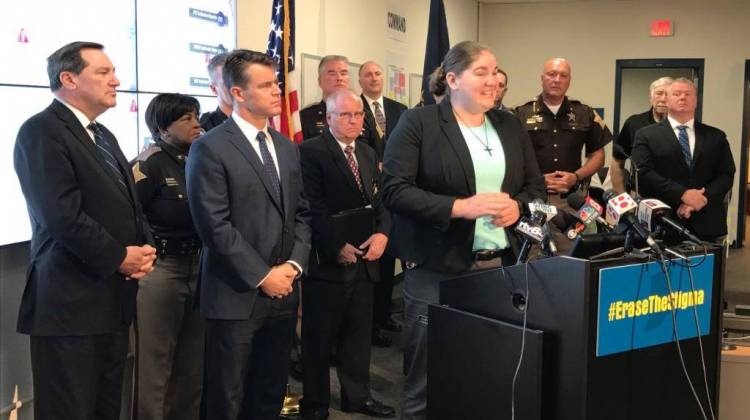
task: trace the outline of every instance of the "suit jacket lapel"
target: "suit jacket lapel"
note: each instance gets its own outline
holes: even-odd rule
[[[60,102],[54,99],[52,106],[55,112],[64,122],[73,135],[93,157],[98,163],[101,170],[104,174],[125,197],[128,201],[133,202],[133,197],[130,192],[122,187],[115,177],[106,161],[101,156],[94,141],[70,109]],[[122,168],[127,175],[129,166],[126,162]],[[115,156],[119,164],[123,165],[122,160]],[[127,183],[131,185],[130,178],[126,175]],[[109,135],[107,130],[105,130],[105,135]]]
[[[349,166],[345,156],[338,143],[328,129],[324,133],[325,144],[328,150],[331,155],[335,165],[347,181],[349,185],[354,191],[359,192],[353,173]],[[360,169],[360,175],[361,173],[361,167]],[[356,155],[356,148],[355,153]]]
[[[384,103],[384,109],[386,120],[386,132],[385,137],[387,139],[392,131],[397,120],[396,114],[397,108],[388,98],[384,97],[383,99]]]
[[[697,161],[702,154],[705,148],[706,137],[703,125],[695,121],[694,125],[695,137],[695,142],[694,149],[691,162],[693,167],[695,166]]]
[[[293,163],[296,157],[288,156],[286,150],[291,140],[285,137],[280,133],[270,128],[268,130],[272,138],[276,154],[276,158],[280,175],[281,191],[284,207],[291,211],[285,211],[281,214],[293,214],[291,207],[296,204],[296,198],[291,197],[292,190],[291,186],[292,170]]]
[[[136,193],[133,179],[132,178],[132,171],[129,170],[130,166],[121,150],[118,142],[112,133],[107,128],[102,125],[103,130],[106,136],[107,135],[110,142],[114,146],[114,156],[123,171],[127,186],[127,190],[124,190],[119,182],[115,181],[117,186],[123,191],[128,199],[133,203],[133,197],[136,197]]]
[[[369,201],[372,202],[373,194],[373,185],[374,175],[371,170],[374,166],[362,148],[362,144],[358,144],[355,150],[355,154],[357,161],[361,179],[365,194]]]
[[[234,120],[227,121],[226,130],[229,135],[229,141],[243,156],[247,160],[266,189],[271,200],[280,212],[283,214],[283,210],[280,202],[276,199],[274,190],[269,179],[265,173],[265,168],[260,158],[250,144],[248,140],[234,121]],[[277,160],[279,160],[279,154],[277,151]]]
[[[476,193],[476,183],[473,162],[471,158],[470,152],[461,132],[455,117],[449,99],[441,102],[438,109],[440,114],[440,122],[441,128],[445,134],[448,143],[452,148],[457,156],[465,175],[467,189],[472,196]]]

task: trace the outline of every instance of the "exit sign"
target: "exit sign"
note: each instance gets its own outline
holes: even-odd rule
[[[673,22],[669,19],[663,19],[659,20],[652,20],[651,25],[650,36],[655,37],[668,37],[674,35],[674,29]]]

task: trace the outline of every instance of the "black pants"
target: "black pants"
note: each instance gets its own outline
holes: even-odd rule
[[[206,324],[206,420],[277,420],[282,406],[289,366],[289,355],[296,321],[296,317],[290,315],[288,310],[280,311],[276,306],[282,300],[274,300],[259,294],[249,320],[221,320],[207,319]]]
[[[36,420],[118,420],[120,415],[124,369],[129,337],[127,330],[122,332],[84,336],[31,336],[30,345],[34,392],[34,416]]]
[[[392,294],[394,285],[395,257],[384,253],[379,261],[380,269],[380,281],[374,284],[373,317],[373,327],[377,328],[387,321],[391,314]]]
[[[304,396],[302,403],[303,412],[328,409],[330,404],[330,388],[329,361],[332,347],[336,345],[337,359],[337,372],[341,385],[341,394],[342,408],[352,410],[360,409],[370,397],[369,386],[369,373],[371,342],[373,287],[366,273],[364,264],[359,263],[358,273],[350,282],[342,283],[325,281],[307,278],[305,282],[303,297],[302,351]]]

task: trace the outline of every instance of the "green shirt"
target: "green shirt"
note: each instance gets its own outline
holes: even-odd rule
[[[506,166],[505,157],[499,134],[486,117],[484,123],[476,127],[467,127],[459,123],[459,127],[470,152],[475,174],[476,186],[476,193],[489,192],[501,192],[502,184],[505,176]],[[487,216],[476,219],[474,235],[473,250],[490,250],[503,249],[509,246],[508,238],[505,229],[492,224],[492,217]]]

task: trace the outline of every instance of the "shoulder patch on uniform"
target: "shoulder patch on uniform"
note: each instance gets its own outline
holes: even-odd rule
[[[140,165],[141,161],[139,160],[133,165],[132,170],[134,178],[135,183],[137,183],[147,178],[147,175],[142,172],[140,168]]]
[[[161,147],[155,144],[151,144],[137,156],[134,160],[135,161],[145,161],[150,157],[155,154],[162,151]]]

